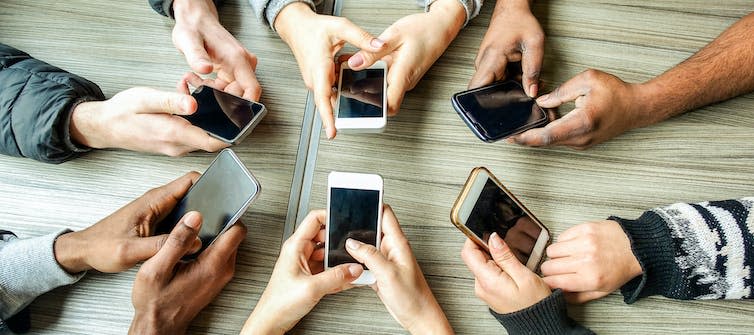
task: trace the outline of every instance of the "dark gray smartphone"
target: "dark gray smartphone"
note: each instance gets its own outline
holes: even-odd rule
[[[199,86],[192,94],[199,106],[194,114],[182,116],[194,125],[204,130],[210,135],[230,144],[239,144],[265,116],[267,111],[264,105],[206,86]]]

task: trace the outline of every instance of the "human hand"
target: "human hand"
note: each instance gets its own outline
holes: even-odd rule
[[[377,281],[371,285],[394,319],[412,334],[452,334],[453,332],[445,315],[434,297],[414,256],[408,241],[402,231],[391,207],[385,206],[383,210],[382,229],[383,235],[379,251],[371,245],[360,242],[354,239],[347,239],[346,248],[353,258],[367,266]]]
[[[511,137],[509,141],[528,146],[564,145],[578,149],[584,149],[607,140],[631,129],[646,126],[661,120],[661,116],[650,113],[647,106],[652,100],[644,95],[643,85],[627,83],[612,75],[596,70],[590,69],[576,76],[548,94],[539,97],[536,101],[542,108],[555,108],[569,101],[575,100],[575,109],[559,119],[553,121],[543,128],[535,128]]]
[[[488,245],[492,258],[471,240],[467,239],[462,250],[462,258],[475,277],[475,294],[486,303],[497,313],[504,314],[516,312],[531,306],[546,298],[551,294],[551,290],[543,280],[520,262],[505,242],[501,239],[497,233],[493,233],[489,239]]]
[[[92,226],[83,230],[64,234],[58,237],[54,244],[54,253],[59,264],[69,273],[76,273],[92,269],[103,272],[120,272],[133,267],[137,263],[153,256],[167,240],[168,235],[152,236],[158,223],[163,220],[198,178],[200,174],[191,172],[163,186],[153,189]],[[197,251],[201,245],[193,245],[191,250]]]
[[[267,286],[259,301],[243,327],[241,334],[283,334],[294,327],[297,322],[312,310],[325,295],[336,293],[354,287],[350,283],[359,277],[364,270],[360,264],[342,264],[324,271],[324,253],[326,210],[311,211],[295,232],[283,245],[279,257]]]
[[[261,87],[255,75],[257,60],[256,56],[250,52],[220,24],[217,11],[214,4],[211,0],[174,0],[173,5],[175,24],[172,33],[173,42],[177,49],[183,53],[192,70],[200,74],[208,74],[212,72],[217,72],[217,80],[224,82],[224,91],[254,101],[258,101],[261,94]]]
[[[281,37],[290,47],[298,63],[306,87],[313,92],[315,102],[328,138],[332,139],[336,134],[333,111],[333,86],[336,80],[334,56],[347,42],[366,51],[376,52],[384,49],[385,42],[375,38],[346,18],[316,14],[307,4],[300,2],[294,2],[284,7],[273,24]]]
[[[641,266],[631,249],[631,243],[620,225],[614,221],[602,221],[582,224],[573,227],[560,234],[557,242],[550,245],[545,251],[550,259],[541,264],[543,279],[550,287],[563,289],[569,302],[581,303],[599,298],[607,295],[619,288],[635,277],[643,273]]]
[[[544,56],[544,45],[545,35],[539,23],[531,12],[529,0],[510,0],[508,1],[498,1],[494,11],[487,31],[482,41],[475,62],[476,71],[469,83],[469,88],[477,88],[505,78],[506,65],[510,62],[521,62],[522,70],[522,80],[524,89],[529,97],[536,97],[538,92],[539,78]]]
[[[128,334],[184,334],[189,324],[202,309],[219,294],[223,287],[232,279],[235,269],[237,249],[246,235],[246,228],[241,223],[237,223],[224,233],[192,262],[181,262],[182,257],[194,251],[202,222],[201,214],[197,212],[188,212],[178,223],[157,253],[142,265],[135,278],[132,291],[132,300],[134,307],[134,316]]]
[[[466,18],[465,10],[457,0],[437,0],[431,6],[429,12],[410,15],[400,19],[387,28],[379,37],[388,46],[379,52],[363,48],[348,60],[349,67],[355,70],[365,69],[381,59],[385,60],[388,65],[387,80],[388,85],[387,94],[388,114],[392,116],[397,114],[406,92],[413,89],[428,70],[443,53],[461,29]]]
[[[178,115],[191,115],[197,110],[197,103],[193,97],[179,93],[165,92],[143,87],[138,87],[126,90],[105,101],[84,102],[76,106],[72,113],[70,125],[70,132],[73,141],[92,148],[119,148],[136,151],[165,154],[171,156],[180,156],[192,151],[199,149],[211,152],[217,151],[229,145],[210,136],[202,129],[193,125]]]

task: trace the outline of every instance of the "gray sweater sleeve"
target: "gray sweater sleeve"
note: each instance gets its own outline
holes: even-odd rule
[[[458,0],[464,8],[466,12],[466,20],[463,26],[466,26],[470,20],[477,16],[481,9],[483,4],[483,0]],[[418,3],[424,2],[425,11],[428,11],[430,7],[436,0],[417,0]]]
[[[66,272],[57,262],[54,255],[54,242],[58,236],[70,232],[67,228],[52,234],[28,239],[18,239],[12,234],[8,233],[0,235],[0,288],[0,319],[5,320],[16,314],[31,303],[37,297],[57,287],[74,283],[83,277],[84,273],[72,275]]]
[[[312,0],[248,0],[257,18],[274,30],[274,24],[275,20],[284,7],[292,3],[301,2],[310,6],[316,12],[316,5],[322,2],[319,0],[314,1]]]

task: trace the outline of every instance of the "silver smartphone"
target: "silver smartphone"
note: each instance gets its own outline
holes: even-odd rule
[[[262,103],[250,101],[211,87],[202,85],[197,88],[191,95],[196,99],[198,107],[196,112],[190,115],[181,116],[194,125],[204,130],[210,135],[224,142],[231,144],[239,144],[261,121],[268,111]]]

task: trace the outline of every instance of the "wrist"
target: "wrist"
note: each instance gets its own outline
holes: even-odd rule
[[[525,11],[531,14],[531,5],[534,0],[506,0],[504,1],[499,1],[496,3],[495,12],[500,11]]]
[[[412,334],[453,334],[453,330],[439,304],[435,303],[431,308],[423,308],[421,312],[411,325],[408,325],[406,329]]]
[[[447,41],[452,41],[461,29],[465,23],[467,18],[466,10],[458,0],[437,0],[431,4],[428,13],[436,17],[439,22],[441,23],[440,26],[445,27],[444,31]]]
[[[100,113],[101,107],[104,102],[100,101],[92,101],[78,104],[71,113],[71,119],[69,127],[69,131],[72,141],[76,143],[87,147],[100,149],[108,147],[100,133],[101,127],[99,123],[98,117]]]
[[[172,334],[185,334],[187,329],[187,325],[177,325],[162,319],[156,313],[148,312],[138,312],[138,310],[133,319],[129,329],[129,334],[149,335]]]
[[[308,4],[301,2],[294,2],[287,5],[280,11],[272,25],[284,41],[287,43],[295,32],[293,31],[297,25],[303,22],[313,15],[317,15]]]
[[[174,0],[172,7],[174,17],[176,22],[189,21],[199,21],[198,19],[207,16],[205,15],[210,15],[213,19],[218,20],[218,13],[212,0]]]
[[[639,111],[644,117],[638,119],[643,120],[643,124],[637,125],[640,127],[646,126],[663,121],[678,113],[674,113],[672,107],[668,105],[672,99],[666,99],[670,96],[661,82],[654,79],[652,80],[638,84],[631,84],[633,92],[634,100],[642,102],[641,104],[637,104],[636,107],[642,109]]]
[[[80,232],[73,232],[61,235],[54,241],[53,250],[55,258],[58,263],[64,270],[70,274],[74,274],[89,270],[91,268],[85,263],[84,250],[86,243],[81,243],[79,236]]]
[[[243,335],[264,334],[269,335],[285,334],[286,330],[279,327],[279,324],[274,319],[274,317],[267,316],[257,308],[255,308],[245,323],[240,334]]]

